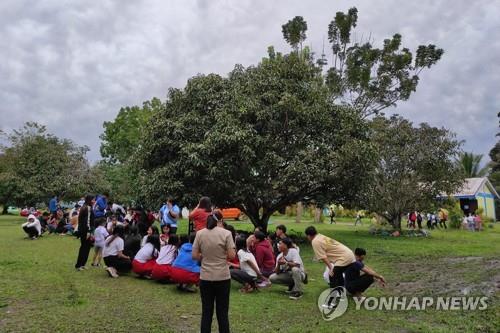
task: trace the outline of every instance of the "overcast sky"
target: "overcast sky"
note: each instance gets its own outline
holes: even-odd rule
[[[433,43],[446,50],[444,56],[436,66],[423,73],[417,92],[409,100],[388,111],[404,115],[417,123],[424,122],[451,129],[465,142],[464,150],[487,154],[496,141],[495,135],[498,129],[500,74],[500,1],[421,1],[372,0],[360,1],[272,1],[268,0],[256,1],[164,1],[89,1],[63,0],[41,1],[1,0],[0,6],[0,129],[7,131],[21,126],[25,121],[34,121],[47,125],[49,131],[91,148],[89,158],[93,161],[99,159],[100,136],[103,121],[112,120],[122,106],[140,105],[155,96],[165,100],[168,87],[183,87],[187,79],[198,73],[217,73],[225,75],[238,63],[246,66],[257,63],[266,53],[267,47],[273,44],[278,51],[289,51],[282,39],[281,25],[294,16],[302,15],[308,23],[307,44],[320,54],[329,23],[337,11],[345,11],[352,6],[359,8],[356,38],[371,36],[374,41],[381,41],[399,31],[403,36],[403,44],[413,49],[418,45]]]

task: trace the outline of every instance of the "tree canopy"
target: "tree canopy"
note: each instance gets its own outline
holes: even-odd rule
[[[237,65],[226,79],[214,74],[191,78],[184,89],[171,89],[164,109],[153,117],[146,129],[134,162],[141,172],[142,192],[147,203],[158,205],[170,194],[186,204],[194,205],[201,195],[208,195],[218,207],[234,206],[242,209],[256,226],[267,228],[267,222],[273,212],[298,201],[311,201],[319,197],[344,202],[354,199],[364,180],[363,175],[369,168],[370,145],[368,141],[366,124],[356,111],[331,103],[321,72],[305,51],[302,56],[297,53],[283,55],[270,48],[268,57],[257,65],[246,68]]]
[[[79,198],[86,192],[101,190],[96,187],[104,185],[103,181],[95,171],[88,165],[85,155],[89,148],[75,145],[71,140],[61,139],[47,132],[46,127],[35,123],[27,123],[20,129],[4,134],[8,145],[0,147],[0,201],[4,206],[11,205],[21,206],[26,205],[34,206],[39,203],[46,203],[49,198],[54,195],[63,195],[69,200]]]
[[[163,106],[162,102],[158,98],[154,98],[150,101],[144,102],[142,108],[138,106],[127,107],[121,108],[117,116],[114,121],[104,122],[103,126],[104,130],[100,137],[102,141],[100,149],[101,155],[107,163],[125,163],[133,153],[139,143],[141,135],[148,121],[154,113],[159,111]]]
[[[331,45],[332,59],[331,67],[327,68],[326,81],[332,98],[339,103],[350,106],[361,112],[364,117],[378,114],[387,107],[395,106],[399,101],[406,101],[417,88],[419,80],[419,75],[423,69],[432,67],[443,55],[444,51],[432,44],[418,46],[414,55],[409,48],[402,46],[402,36],[397,33],[390,38],[384,39],[381,48],[375,47],[371,36],[364,40],[353,40],[352,35],[357,25],[358,15],[358,8],[352,7],[346,13],[338,11],[328,27],[328,39]],[[283,25],[283,34],[286,41],[296,50],[298,43],[302,44],[306,37],[307,24],[302,17],[298,16]],[[322,66],[328,65],[324,53],[317,63]]]
[[[409,211],[430,209],[436,201],[436,197],[454,192],[463,183],[463,175],[455,162],[454,157],[458,156],[461,143],[455,137],[452,133],[445,129],[432,127],[424,123],[415,128],[411,122],[399,116],[393,116],[389,118],[379,116],[374,118],[371,124],[372,130],[372,139],[377,151],[377,163],[372,175],[373,183],[365,190],[367,208],[371,211],[375,212],[387,219],[394,228],[401,229],[401,216]]]

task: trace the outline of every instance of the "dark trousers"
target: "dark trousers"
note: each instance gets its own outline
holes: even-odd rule
[[[443,227],[444,225],[444,229],[447,229],[446,220],[440,220],[439,223],[440,227]]]
[[[246,272],[242,270],[238,269],[232,269],[231,271],[230,269],[231,277],[231,278],[238,282],[242,284],[249,283],[247,284],[255,285],[256,279],[257,278],[250,275]]]
[[[354,294],[360,292],[364,292],[374,281],[374,280],[373,276],[367,274],[363,274],[365,275],[362,275],[358,278],[352,281],[346,281],[346,289],[352,294]]]
[[[228,314],[229,306],[230,284],[231,280],[214,281],[200,280],[200,292],[202,304],[201,333],[207,333],[211,332],[211,327],[214,308],[214,304],[215,302],[216,313],[219,329],[219,333],[229,333],[229,321]]]
[[[332,278],[332,276],[330,276],[329,281],[330,288],[335,288],[340,286],[344,287],[344,279],[343,274],[350,265],[346,265],[348,266],[334,266],[334,271],[333,269],[334,274]]]
[[[36,228],[34,227],[30,227],[24,226],[23,229],[28,235],[28,237],[33,238],[38,236],[38,232]]]
[[[81,243],[75,268],[78,268],[86,265],[88,258],[90,250],[93,245],[87,238],[87,233],[85,233],[80,236],[80,239]]]
[[[120,258],[117,256],[108,256],[103,258],[105,263],[107,267],[112,267],[116,269],[119,272],[125,273],[130,271],[132,267],[130,260],[124,258]]]

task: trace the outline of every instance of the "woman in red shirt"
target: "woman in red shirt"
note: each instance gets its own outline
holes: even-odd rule
[[[195,231],[199,231],[206,228],[207,224],[207,217],[211,214],[212,210],[211,205],[212,207],[211,201],[209,197],[202,197],[199,202],[196,208],[191,212],[189,216],[189,220],[193,222]]]

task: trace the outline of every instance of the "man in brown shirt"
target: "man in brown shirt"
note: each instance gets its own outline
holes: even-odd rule
[[[317,259],[323,261],[329,270],[330,287],[333,288],[340,286],[344,286],[344,280],[343,273],[349,266],[355,262],[355,257],[353,252],[345,245],[333,239],[318,233],[315,228],[315,227],[311,226],[306,228],[305,233],[307,237],[311,242],[315,255]]]

